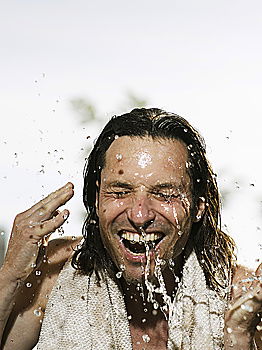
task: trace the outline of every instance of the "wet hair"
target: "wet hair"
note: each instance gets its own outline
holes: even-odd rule
[[[189,238],[190,245],[194,249],[205,274],[208,285],[213,289],[227,286],[229,278],[229,273],[232,269],[235,256],[234,251],[235,247],[234,242],[228,235],[221,230],[220,199],[215,175],[206,157],[206,150],[204,141],[196,129],[191,126],[186,120],[178,115],[155,108],[146,109],[140,108],[119,116],[112,117],[101,132],[89,156],[84,169],[84,180],[83,199],[87,214],[83,227],[84,240],[82,244],[74,254],[72,263],[74,267],[89,275],[94,272],[99,280],[105,268],[111,275],[115,270],[115,266],[103,244],[99,231],[99,219],[96,213],[96,196],[101,178],[101,171],[105,165],[106,152],[115,139],[122,136],[137,137],[150,137],[154,140],[181,140],[188,149],[188,169],[191,180],[193,206],[196,214],[196,207],[200,197],[205,197],[206,209],[200,221],[193,223]]]

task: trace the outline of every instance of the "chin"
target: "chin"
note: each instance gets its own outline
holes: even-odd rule
[[[142,266],[141,268],[140,266],[139,271],[132,271],[128,270],[128,267],[123,273],[123,277],[126,283],[129,284],[137,285],[138,284],[142,284],[145,280],[145,276],[143,271],[142,270]]]

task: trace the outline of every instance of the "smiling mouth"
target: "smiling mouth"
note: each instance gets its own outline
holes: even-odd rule
[[[136,254],[144,254],[146,251],[146,246],[148,246],[150,250],[151,249],[152,249],[163,239],[164,235],[161,233],[145,233],[145,235],[138,233],[129,232],[122,230],[118,234],[122,242],[126,249],[128,249],[131,253]]]

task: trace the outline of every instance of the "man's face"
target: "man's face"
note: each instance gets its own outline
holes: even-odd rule
[[[149,137],[142,138],[125,136],[117,139],[113,142],[107,151],[105,165],[101,173],[101,181],[97,203],[97,212],[99,219],[101,237],[111,257],[118,268],[124,270],[124,276],[127,281],[141,281],[143,276],[146,262],[145,245],[145,240],[150,248],[151,262],[151,272],[154,268],[154,260],[157,256],[161,259],[167,260],[179,256],[187,241],[192,224],[192,206],[191,181],[187,169],[187,148],[180,140],[154,140]]]

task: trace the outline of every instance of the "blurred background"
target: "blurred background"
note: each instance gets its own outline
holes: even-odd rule
[[[261,156],[262,8],[261,0],[225,0],[216,1],[204,0],[135,0],[129,1],[107,0],[10,0],[0,2],[0,47],[1,51],[0,80],[0,114],[1,122],[0,145],[0,265],[3,259],[5,249],[15,215],[29,207],[50,192],[69,181],[75,184],[75,196],[66,207],[70,210],[71,214],[60,235],[81,235],[84,212],[82,201],[82,172],[85,159],[103,125],[112,115],[125,112],[136,106],[158,107],[181,115],[190,121],[206,139],[208,156],[217,174],[223,201],[222,225],[224,229],[232,235],[237,243],[240,263],[254,268],[262,258],[262,199]]]

